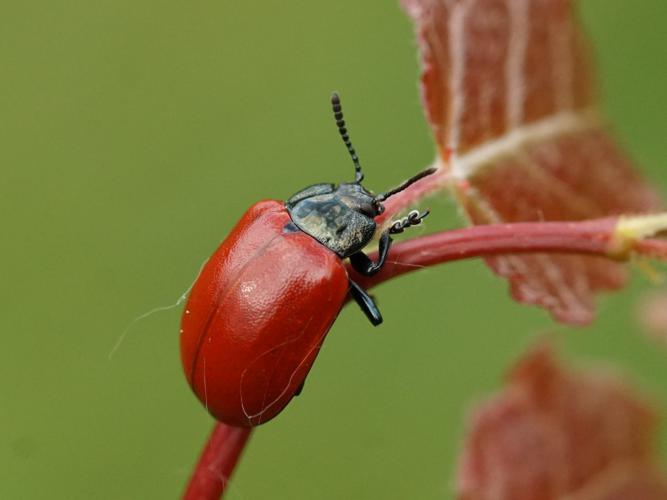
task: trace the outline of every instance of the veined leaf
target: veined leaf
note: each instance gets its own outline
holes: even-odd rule
[[[594,88],[586,44],[569,0],[403,0],[403,5],[416,24],[422,67],[422,99],[438,148],[439,172],[415,186],[415,192],[397,198],[388,212],[433,191],[450,186],[473,224],[530,221],[578,220],[608,215],[653,212],[661,205],[654,191],[639,178],[629,161],[607,133],[597,113]],[[492,257],[485,260],[494,271],[509,279],[513,297],[520,302],[545,306],[558,321],[584,325],[593,318],[595,290],[619,288],[625,281],[625,270],[620,265],[595,257],[537,255]]]
[[[655,438],[656,417],[649,405],[620,379],[604,370],[578,371],[561,365],[548,345],[541,345],[523,358],[510,374],[507,386],[498,394],[479,406],[472,416],[460,461],[458,476],[458,498],[462,500],[595,500],[630,499],[657,500],[667,498],[667,483],[654,460],[651,444]]]

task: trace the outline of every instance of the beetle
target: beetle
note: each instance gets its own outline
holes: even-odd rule
[[[354,164],[355,181],[336,185],[328,183],[316,184],[299,191],[285,202],[273,200],[261,201],[250,207],[205,265],[193,286],[182,319],[180,336],[181,358],[187,381],[196,395],[216,419],[230,425],[246,427],[255,426],[274,418],[300,390],[325,337],[350,293],[374,326],[382,323],[382,317],[372,297],[349,277],[343,259],[349,258],[352,267],[361,274],[369,276],[378,272],[385,262],[392,242],[391,236],[419,223],[429,213],[415,211],[380,232],[377,261],[373,261],[361,250],[372,240],[377,228],[374,218],[383,213],[385,200],[436,170],[432,168],[421,172],[389,191],[376,195],[364,188],[362,168],[347,132],[339,96],[334,92],[331,101],[338,130]]]

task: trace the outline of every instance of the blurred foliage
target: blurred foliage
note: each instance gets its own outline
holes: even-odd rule
[[[0,211],[4,236],[0,262],[3,346],[0,352],[0,498],[126,499],[177,498],[212,423],[191,394],[180,372],[177,342],[180,308],[151,316],[135,325],[112,360],[107,354],[131,319],[155,307],[174,303],[190,284],[201,264],[247,207],[262,197],[284,198],[308,183],[351,178],[352,170],[329,114],[328,96],[333,89],[341,91],[352,136],[366,170],[369,188],[384,189],[431,162],[434,149],[418,103],[416,53],[410,24],[395,2],[281,2],[77,0],[40,1],[3,4],[0,20],[0,162],[1,166]],[[658,396],[667,381],[666,355],[637,336],[632,304],[648,283],[639,273],[628,291],[600,300],[600,319],[593,328],[574,330],[552,325],[546,313],[512,303],[504,283],[476,261],[427,270],[383,286],[376,291],[386,324],[374,330],[354,306],[342,312],[301,395],[282,416],[256,432],[231,489],[229,499],[449,498],[466,405],[496,387],[505,368],[541,333],[555,330],[565,350],[580,358],[608,360],[625,368]],[[664,1],[616,2],[585,0],[581,10],[600,62],[605,109],[616,131],[650,178],[664,191],[667,144],[663,136],[667,81]],[[428,203],[433,213],[427,229],[461,225],[455,206],[445,199]]]

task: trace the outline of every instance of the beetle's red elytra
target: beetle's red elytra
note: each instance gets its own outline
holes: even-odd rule
[[[294,395],[305,378],[331,325],[335,319],[348,292],[348,279],[342,260],[314,239],[301,231],[285,233],[283,228],[291,221],[284,204],[277,201],[264,201],[251,207],[206,265],[192,291],[182,323],[181,351],[183,364],[188,381],[202,402],[215,417],[231,425],[250,426],[265,422],[279,413]]]
[[[380,236],[378,262],[371,261],[362,251],[376,231],[375,217],[384,212],[382,201],[436,170],[426,169],[385,194],[374,195],[362,186],[363,174],[356,154],[349,140],[338,95],[333,93],[332,104],[338,128],[355,166],[355,182],[338,184],[317,184],[298,192],[285,203],[273,200],[259,202],[250,208],[204,266],[191,291],[182,319],[180,340],[182,365],[189,384],[199,399],[216,419],[229,425],[248,427],[256,426],[275,417],[301,389],[325,337],[350,293],[374,325],[382,323],[380,312],[371,297],[349,278],[343,260],[349,257],[351,265],[360,273],[370,275],[377,273],[384,263],[392,241],[390,236],[420,222],[429,212],[416,212],[385,230]]]

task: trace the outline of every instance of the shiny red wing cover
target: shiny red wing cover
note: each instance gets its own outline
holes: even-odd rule
[[[328,331],[340,310],[348,291],[347,273],[340,259],[331,251],[303,232],[284,230],[290,219],[282,202],[264,201],[250,208],[204,267],[193,288],[182,319],[181,354],[185,374],[193,390],[214,417],[228,424],[240,426],[254,426],[272,419],[291,399],[305,378]]]

